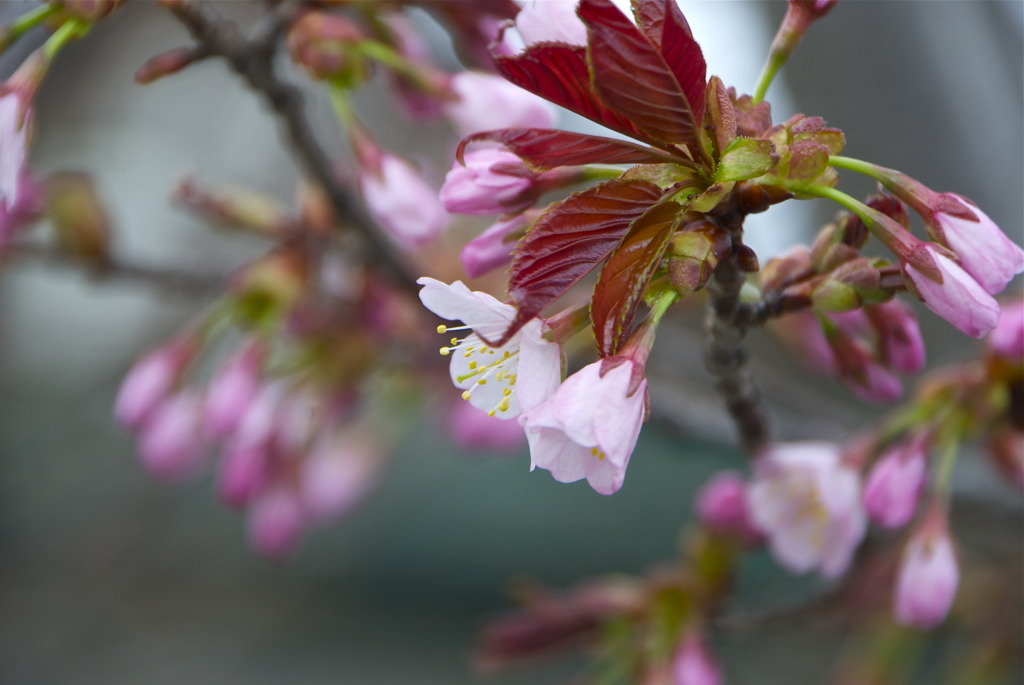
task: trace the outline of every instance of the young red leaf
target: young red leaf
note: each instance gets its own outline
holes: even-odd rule
[[[660,264],[670,238],[686,213],[676,201],[668,200],[655,205],[632,223],[628,233],[604,266],[594,292],[591,307],[591,317],[599,352],[604,357],[616,354],[629,334],[631,324],[646,287]]]
[[[628,118],[648,136],[664,144],[684,144],[695,140],[696,124],[688,100],[674,74],[658,51],[630,20],[609,0],[581,0],[578,13],[588,30],[589,39],[587,51],[594,91],[610,107]]]
[[[613,180],[574,194],[549,208],[535,223],[517,247],[510,270],[509,296],[518,309],[516,317],[500,339],[491,344],[499,346],[594,268],[612,251],[626,233],[631,223],[661,199],[664,191],[654,184],[644,182]]]
[[[501,143],[534,169],[542,171],[562,166],[572,166],[596,163],[611,164],[643,164],[690,163],[684,158],[677,158],[662,151],[626,141],[551,129],[502,129],[473,134],[461,141],[456,157],[461,159],[465,146],[473,142],[487,140]]]
[[[513,57],[500,57],[495,59],[496,69],[509,81],[535,94],[608,128],[640,140],[657,145],[659,141],[648,136],[627,118],[613,110],[601,101],[593,91],[586,56],[586,47],[549,43],[540,43],[532,46],[520,55]]]
[[[694,40],[689,26],[675,0],[632,0],[633,11],[640,29],[658,50],[675,76],[685,95],[696,121],[702,121],[706,94],[706,63],[699,45]]]

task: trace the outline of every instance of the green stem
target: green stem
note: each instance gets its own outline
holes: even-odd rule
[[[413,64],[388,45],[375,41],[366,40],[358,43],[358,50],[364,55],[389,67],[407,78],[419,87],[432,95],[445,98],[451,98],[453,94],[441,86],[436,80],[432,80],[424,69]]]
[[[829,164],[834,167],[848,170],[863,174],[880,181],[886,180],[886,176],[879,167],[873,164],[860,160],[848,157],[835,155],[829,157]]]
[[[875,223],[869,212],[870,208],[854,198],[843,192],[827,186],[812,186],[800,186],[799,192],[832,200],[858,216],[869,226]]]
[[[61,49],[62,49],[70,42],[86,35],[90,27],[86,22],[76,18],[72,18],[62,23],[60,26],[45,43],[43,49],[43,53],[47,61],[51,61]]]
[[[679,298],[679,294],[674,288],[670,288],[660,295],[653,304],[648,318],[652,326],[656,327],[660,322],[664,315],[671,306]]]
[[[780,54],[773,50],[769,55],[759,78],[753,97],[753,103],[756,104],[764,100],[766,93],[772,82],[786,60],[786,55]]]
[[[331,104],[335,114],[343,133],[346,132],[354,126],[359,126],[355,113],[349,101],[347,91],[343,88],[335,84],[328,82],[328,92]]]
[[[35,8],[19,17],[5,27],[7,34],[4,39],[3,49],[8,47],[25,33],[34,28],[61,10],[59,5],[46,4]]]

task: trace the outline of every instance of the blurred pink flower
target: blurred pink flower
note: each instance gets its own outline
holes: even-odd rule
[[[997,324],[988,337],[988,344],[994,353],[1013,363],[1024,363],[1024,299],[1017,299],[1009,302],[1003,303]]]
[[[878,336],[878,346],[882,362],[890,368],[904,374],[916,373],[922,370],[925,364],[925,349],[917,319],[912,309],[898,299],[893,299],[883,303],[868,305],[863,309]]]
[[[229,507],[237,508],[244,507],[269,484],[271,479],[270,450],[268,446],[256,444],[248,445],[229,445],[225,448],[220,460],[216,484],[218,498]]]
[[[208,386],[205,407],[205,426],[207,434],[213,438],[222,438],[234,432],[241,421],[246,411],[257,395],[262,381],[261,373],[266,352],[264,344],[258,340],[252,340],[244,345],[218,372]]]
[[[910,522],[916,510],[919,498],[925,483],[927,464],[925,451],[926,441],[923,437],[915,437],[904,443],[895,445],[887,450],[874,465],[867,476],[863,497],[864,508],[874,521],[887,528],[899,528]]]
[[[561,351],[559,345],[544,338],[542,320],[531,320],[501,348],[491,348],[482,341],[478,334],[491,339],[499,337],[513,320],[517,310],[483,292],[471,291],[460,280],[448,285],[424,276],[416,282],[421,285],[420,299],[428,309],[444,319],[463,321],[467,326],[451,328],[444,326],[437,328],[442,333],[469,328],[473,331],[462,339],[453,338],[450,346],[442,347],[442,354],[451,356],[450,375],[455,386],[464,390],[463,396],[471,405],[491,415],[509,419],[551,397],[561,378]]]
[[[740,472],[728,470],[716,473],[702,486],[695,498],[695,510],[701,522],[716,534],[730,536],[750,544],[761,540],[760,534],[751,523],[746,501],[746,483]]]
[[[507,128],[550,128],[555,124],[556,110],[550,103],[496,75],[473,71],[463,71],[451,76],[450,85],[459,100],[444,103],[444,109],[459,135],[464,136],[483,131]]]
[[[860,487],[858,473],[842,463],[838,445],[823,442],[775,443],[759,455],[747,494],[747,504],[753,525],[766,536],[772,552],[781,565],[798,574],[817,569],[827,578],[836,578],[845,571],[865,532],[866,518],[860,499]]]
[[[321,438],[311,449],[303,461],[299,472],[298,493],[303,509],[311,522],[323,522],[340,518],[358,504],[372,491],[379,481],[385,461],[381,445],[367,435],[359,435],[355,430],[333,432]]]
[[[159,479],[170,482],[177,482],[195,475],[205,462],[206,448],[202,435],[203,406],[201,397],[195,391],[183,390],[161,402],[140,431],[138,443],[139,456],[145,468]]]
[[[517,214],[509,218],[499,220],[476,238],[469,241],[460,251],[460,259],[468,276],[474,279],[511,262],[511,252],[515,245],[517,237],[523,234],[536,218],[527,214]]]
[[[960,330],[973,337],[981,338],[996,325],[999,313],[999,306],[989,293],[968,273],[929,244],[923,248],[930,252],[943,278],[943,283],[937,283],[920,272],[912,265],[908,263],[903,266],[905,275],[928,308]]]
[[[437,194],[408,162],[394,155],[382,153],[379,159],[379,168],[374,170],[364,166],[359,179],[361,191],[369,211],[396,243],[407,249],[423,246],[438,237],[448,222],[448,215],[437,199]]]
[[[907,544],[897,573],[894,602],[895,617],[902,624],[924,629],[930,629],[942,623],[948,614],[954,600],[959,582],[959,570],[952,544],[944,524],[936,524],[933,520],[926,522],[922,528]]]
[[[575,13],[579,0],[528,0],[516,17],[515,24],[526,46],[544,42],[559,42],[582,46],[587,44],[587,31],[585,26]]]
[[[517,450],[526,444],[526,437],[522,428],[515,422],[502,420],[497,417],[491,417],[466,402],[456,402],[448,412],[447,429],[455,444],[465,450],[482,450],[500,452],[509,452]]]
[[[474,215],[486,215],[518,212],[532,206],[542,190],[538,182],[540,175],[527,167],[518,156],[503,148],[489,147],[477,147],[466,152],[463,163],[456,161],[448,173],[440,191],[440,198],[445,208],[450,212]]]
[[[27,158],[32,116],[30,104],[18,90],[9,90],[0,97],[0,210],[10,212],[18,203],[23,191],[22,181],[24,177]]]
[[[307,523],[296,492],[292,489],[282,486],[276,486],[266,490],[253,499],[249,507],[247,516],[249,541],[253,548],[262,556],[275,560],[284,560],[294,552]]]
[[[690,635],[683,640],[673,658],[672,665],[672,685],[719,685],[722,681],[720,668],[698,635]]]
[[[146,422],[156,409],[171,393],[177,384],[178,379],[184,368],[191,360],[195,351],[195,343],[189,340],[175,340],[151,352],[136,362],[123,380],[115,402],[114,412],[115,418],[121,426],[129,430],[137,430]]]
[[[565,380],[551,397],[521,415],[519,421],[526,429],[532,460],[531,469],[538,467],[548,470],[557,481],[568,483],[584,478],[599,493],[609,496],[620,489],[644,419],[647,382],[640,365],[628,358],[613,368],[601,373],[611,357],[585,367]]]

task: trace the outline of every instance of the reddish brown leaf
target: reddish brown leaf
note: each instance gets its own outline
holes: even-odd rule
[[[672,233],[685,215],[682,207],[672,199],[655,205],[634,221],[625,237],[605,264],[595,289],[591,306],[591,317],[600,354],[606,357],[617,353],[625,340],[646,286],[660,264]]]
[[[519,56],[495,58],[495,66],[506,79],[535,94],[608,128],[652,144],[658,144],[658,139],[649,137],[627,118],[613,110],[601,101],[593,91],[586,56],[586,47],[541,43],[532,46]]]
[[[694,140],[696,124],[688,100],[674,74],[656,48],[610,0],[582,0],[577,13],[587,26],[589,38],[587,56],[591,69],[590,75],[594,90],[607,105],[629,119],[649,137],[666,144],[684,144]]]
[[[664,191],[654,184],[644,182],[613,180],[574,194],[549,208],[535,223],[517,247],[510,270],[509,295],[519,311],[509,328],[494,345],[499,346],[594,268],[612,251],[626,233],[631,223],[661,199]]]
[[[706,64],[700,47],[694,40],[689,26],[675,0],[632,0],[633,11],[640,29],[658,50],[674,74],[686,97],[696,121],[702,121],[706,94]]]
[[[503,129],[476,133],[466,138],[461,142],[456,156],[461,160],[465,146],[476,141],[494,141],[502,144],[536,170],[546,170],[562,166],[570,166],[596,163],[611,164],[659,164],[682,161],[662,151],[626,141],[551,129]]]

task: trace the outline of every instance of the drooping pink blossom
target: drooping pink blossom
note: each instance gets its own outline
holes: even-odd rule
[[[826,329],[826,338],[832,352],[836,371],[850,389],[863,399],[874,402],[890,403],[898,400],[902,394],[902,385],[899,378],[874,358],[866,342],[855,338],[843,328],[833,326]]]
[[[444,319],[462,321],[472,332],[461,339],[454,338],[441,350],[442,354],[451,356],[450,374],[455,387],[463,389],[463,398],[475,407],[500,418],[514,418],[522,410],[532,408],[552,395],[561,380],[561,352],[558,344],[544,338],[542,321],[536,319],[528,323],[502,347],[492,349],[479,336],[494,340],[505,331],[517,312],[514,307],[500,302],[488,294],[470,290],[460,280],[448,285],[431,278],[421,278],[416,282],[421,286],[420,299],[427,308]],[[437,329],[442,333],[465,329],[442,326]]]
[[[517,450],[526,444],[526,437],[522,428],[515,421],[505,421],[489,416],[466,402],[458,402],[452,406],[448,414],[446,424],[448,434],[459,447],[465,450],[482,450],[505,453]]]
[[[261,555],[273,560],[284,560],[294,552],[307,523],[298,494],[292,489],[282,485],[270,488],[259,494],[251,503],[247,511],[248,534],[250,544]]]
[[[191,360],[195,351],[194,343],[186,340],[176,340],[151,352],[139,360],[124,378],[115,401],[114,414],[116,419],[121,426],[129,430],[137,430],[145,423],[161,403],[171,394],[184,368]]]
[[[695,510],[700,521],[716,534],[730,536],[750,544],[759,540],[761,536],[751,523],[746,501],[746,482],[739,472],[730,470],[717,473],[702,486],[695,499]]]
[[[720,668],[698,635],[690,635],[683,639],[672,660],[671,670],[672,674],[671,685],[719,685],[722,681]]]
[[[450,86],[459,99],[444,103],[444,110],[460,136],[465,136],[482,131],[504,128],[552,128],[556,118],[556,111],[550,103],[496,75],[473,71],[462,71],[451,77]]]
[[[551,397],[521,415],[519,421],[526,431],[531,453],[531,469],[539,467],[549,471],[556,480],[567,483],[585,478],[599,494],[610,495],[620,489],[644,419],[647,382],[642,367],[630,358],[609,370],[602,369],[607,359],[589,365],[567,378]]]
[[[460,251],[460,259],[468,276],[475,278],[508,264],[512,257],[511,252],[516,242],[516,238],[525,232],[535,219],[531,214],[519,214],[498,221],[476,238],[469,241]]]
[[[195,475],[205,462],[206,446],[202,437],[203,406],[201,397],[193,390],[183,390],[162,401],[154,410],[152,415],[141,428],[138,441],[138,447],[140,459],[145,468],[159,479],[170,482],[177,482]]]
[[[208,386],[205,407],[205,425],[207,434],[214,438],[222,438],[235,431],[246,411],[257,395],[262,380],[261,373],[266,350],[261,341],[252,341],[242,347],[240,351],[221,368]]]
[[[997,325],[988,336],[988,344],[994,353],[1012,363],[1024,363],[1024,299],[1018,299],[1003,304]]]
[[[266,444],[229,444],[225,448],[220,460],[216,483],[217,494],[221,501],[229,507],[240,508],[246,505],[271,482],[271,450]]]
[[[423,246],[438,237],[448,222],[448,215],[437,199],[437,194],[408,162],[394,155],[381,153],[378,169],[363,168],[359,177],[360,189],[369,211],[394,240],[401,246],[410,249]]]
[[[337,519],[343,516],[358,504],[373,490],[380,478],[384,462],[381,446],[368,435],[362,435],[353,430],[335,432],[324,436],[312,447],[301,465],[298,480],[298,494],[304,511],[311,522],[319,523]]]
[[[923,248],[929,252],[943,279],[941,284],[933,280],[908,263],[904,265],[905,276],[928,308],[968,335],[978,338],[982,337],[996,325],[999,314],[999,306],[989,293],[969,274],[947,257],[928,244]]]
[[[574,45],[587,45],[587,32],[585,26],[576,14],[577,0],[528,0],[516,17],[515,25],[526,46],[544,42],[558,42]]]
[[[959,582],[959,570],[952,542],[943,524],[935,525],[929,520],[907,544],[897,573],[894,600],[894,615],[901,624],[929,630],[942,623],[948,614],[954,600]]]
[[[838,445],[822,442],[773,444],[759,455],[747,494],[747,505],[753,525],[766,536],[773,555],[783,566],[798,574],[816,569],[826,578],[836,578],[845,571],[866,530],[866,517],[861,503],[859,478],[856,472],[842,462]]]
[[[867,476],[863,498],[864,507],[871,519],[886,528],[899,528],[909,523],[915,512],[924,485],[927,468],[924,438],[916,437],[905,443],[897,444],[885,452],[874,465]]]
[[[474,215],[486,215],[518,212],[533,205],[542,190],[539,174],[530,170],[516,155],[503,148],[486,147],[470,149],[465,155],[464,164],[456,161],[447,175],[440,192],[440,198],[445,208],[450,212]]]
[[[896,371],[906,374],[916,373],[922,370],[925,364],[925,349],[917,319],[912,309],[898,299],[893,299],[886,302],[866,306],[864,309],[878,338],[877,345],[883,363]]]
[[[1000,228],[982,211],[959,195],[950,192],[938,196],[942,201],[936,203],[939,208],[929,217],[940,229],[933,237],[951,249],[957,256],[962,269],[976,280],[986,292],[993,295],[1002,292],[1015,275],[1024,272],[1024,250],[1006,236]],[[942,211],[942,203],[950,203],[956,211]],[[968,219],[964,215],[973,215],[977,220]]]
[[[25,102],[21,93],[16,90],[10,90],[0,96],[0,209],[9,212],[17,205],[23,191],[22,185],[28,153],[28,146],[32,117],[32,113],[29,103]]]

